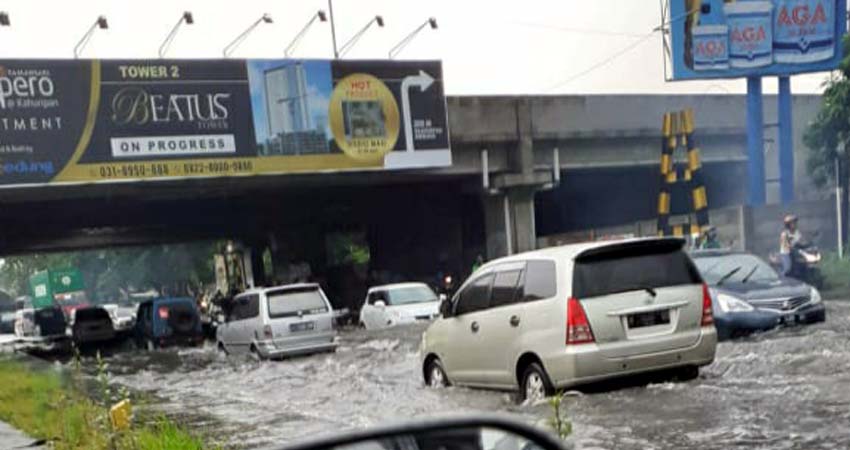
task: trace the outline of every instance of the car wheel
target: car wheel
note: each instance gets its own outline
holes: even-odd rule
[[[432,388],[441,388],[450,386],[450,382],[440,361],[438,358],[432,358],[427,364],[425,372],[426,376],[426,384]]]
[[[542,366],[537,363],[531,363],[525,370],[523,375],[520,395],[522,400],[536,402],[554,394],[554,389],[548,376]]]
[[[684,382],[691,381],[697,379],[699,376],[699,368],[696,366],[690,366],[679,369],[676,374],[676,380]]]
[[[256,346],[252,344],[250,348],[250,358],[256,361],[260,361],[263,359],[258,350]]]

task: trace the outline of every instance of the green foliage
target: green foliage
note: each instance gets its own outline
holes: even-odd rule
[[[825,291],[833,294],[825,294],[830,297],[843,296],[850,292],[850,258],[839,259],[836,252],[830,252],[825,254],[821,262],[821,272],[824,278],[825,286]]]
[[[332,266],[353,264],[351,265],[367,265],[371,257],[368,245],[363,234],[353,233],[338,233],[327,236],[329,256],[329,264]]]
[[[203,440],[187,433],[177,425],[165,418],[160,418],[156,423],[149,427],[140,431],[137,435],[135,441],[136,445],[134,448],[141,450],[179,449],[192,450],[201,450],[205,448]]]
[[[95,300],[113,300],[129,290],[167,289],[172,294],[185,294],[188,288],[214,282],[214,271],[213,254],[218,250],[219,242],[164,245],[141,247],[131,247],[63,253],[37,254],[6,257],[0,266],[0,286],[4,286],[14,296],[29,294],[28,279],[33,273],[51,268],[68,267],[78,267],[83,273],[89,297]]]
[[[823,104],[815,119],[804,132],[803,141],[810,150],[807,159],[807,167],[812,178],[820,187],[834,180],[834,163],[836,158],[842,160],[845,167],[850,159],[850,108],[850,35],[845,35],[843,41],[844,57],[837,73],[833,74],[825,84],[826,88],[823,95]],[[848,170],[843,170],[839,182],[846,186]],[[845,151],[842,155],[837,153],[840,142],[845,144]]]
[[[572,433],[572,424],[566,416],[565,413],[564,397],[560,392],[547,400],[552,410],[552,414],[548,420],[548,425],[562,440],[568,438]]]
[[[4,258],[1,266],[0,264],[0,285],[4,286],[12,296],[16,296],[29,294],[28,280],[31,275],[39,271],[57,267],[73,267],[75,261],[72,253],[52,253],[48,254],[37,254],[12,256]]]
[[[0,358],[0,419],[38,439],[45,439],[51,442],[51,448],[58,450],[152,450],[156,449],[197,450],[208,448],[201,439],[165,417],[161,417],[148,425],[138,420],[129,431],[117,432],[112,430],[108,417],[109,397],[108,392],[102,404],[95,403],[75,387],[81,380],[69,385],[64,383],[59,373],[35,371],[18,362]],[[98,379],[104,392],[106,364],[98,357]],[[81,373],[75,369],[71,374],[72,379],[80,377]]]

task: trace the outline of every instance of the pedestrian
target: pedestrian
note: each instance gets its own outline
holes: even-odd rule
[[[472,266],[472,273],[475,273],[484,263],[484,259],[482,255],[478,254]]]
[[[780,236],[780,255],[783,275],[788,276],[791,272],[793,268],[793,260],[792,253],[796,245],[801,241],[802,237],[798,227],[798,216],[791,214],[785,216],[783,220],[784,226]]]

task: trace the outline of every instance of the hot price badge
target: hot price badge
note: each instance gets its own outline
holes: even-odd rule
[[[398,105],[393,95],[384,83],[373,75],[358,73],[347,76],[338,82],[331,96],[329,108],[330,125],[335,141],[342,151],[352,158],[360,160],[380,160],[395,147],[398,138],[400,122]]]

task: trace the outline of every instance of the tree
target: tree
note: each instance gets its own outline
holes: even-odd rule
[[[49,254],[41,254],[19,255],[5,257],[0,265],[0,286],[6,289],[9,294],[13,296],[17,296],[29,294],[29,277],[35,273],[50,268],[65,268],[74,266],[75,262],[74,254],[68,253],[51,253]]]
[[[850,182],[850,132],[850,34],[843,37],[843,58],[837,72],[833,73],[825,84],[825,90],[823,94],[823,105],[812,123],[810,123],[804,133],[803,140],[809,151],[807,159],[807,170],[814,181],[820,188],[834,182],[845,187],[842,198],[842,203],[845,207],[844,228],[841,233],[846,236],[848,212],[848,182]],[[838,160],[840,172],[835,180],[835,164]]]
[[[154,289],[174,295],[189,295],[197,293],[199,285],[212,283],[214,279],[213,255],[222,244],[216,242],[160,245],[93,250],[63,253],[34,254],[5,257],[0,264],[0,285],[14,295],[29,294],[28,280],[31,275],[41,270],[73,267],[78,268],[83,274],[89,298],[98,301],[107,301],[119,298],[124,292]]]

